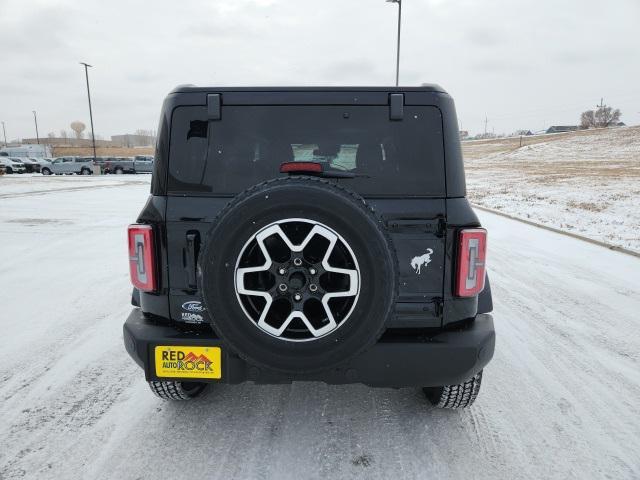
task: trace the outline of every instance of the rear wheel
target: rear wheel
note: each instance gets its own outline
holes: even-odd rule
[[[476,399],[481,385],[482,375],[482,370],[470,379],[461,384],[438,387],[430,387],[422,388],[429,401],[435,406],[439,408],[452,409],[466,408],[472,405]]]
[[[120,167],[118,167],[116,168],[114,173],[120,175],[124,173],[123,169]]]
[[[84,168],[81,170],[81,174],[84,175],[90,175],[91,173],[90,169]]]
[[[207,389],[208,383],[196,382],[157,381],[150,381],[149,385],[153,393],[160,398],[167,400],[181,401],[190,400],[199,396]]]
[[[13,172],[12,168],[11,167],[7,167],[6,169],[6,173],[8,174],[12,174]]]

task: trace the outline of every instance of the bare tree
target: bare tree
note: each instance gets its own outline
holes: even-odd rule
[[[605,128],[617,124],[620,119],[621,113],[619,109],[614,109],[611,107],[606,105],[602,103],[594,110],[589,110],[582,113],[580,119],[580,124],[581,128]]]
[[[582,113],[580,119],[580,126],[582,129],[595,128],[595,111],[591,110]]]
[[[70,124],[71,129],[75,132],[77,140],[78,139],[82,139],[83,137],[83,131],[85,130],[86,126],[83,122],[77,121],[75,121]]]
[[[604,105],[596,109],[595,116],[596,124],[601,127],[608,127],[615,124],[619,122],[621,114],[620,109],[615,109],[615,110],[611,107]]]

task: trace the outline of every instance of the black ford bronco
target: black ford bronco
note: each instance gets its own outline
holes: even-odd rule
[[[123,327],[126,350],[143,369],[153,392],[164,399],[183,400],[196,397],[211,383],[321,381],[332,384],[361,383],[376,387],[422,387],[431,403],[448,409],[471,406],[479,391],[483,368],[493,356],[495,339],[491,293],[485,271],[486,234],[465,197],[465,178],[454,103],[450,96],[436,84],[419,87],[303,88],[220,88],[178,87],[167,96],[162,108],[150,197],[128,235],[134,308]]]

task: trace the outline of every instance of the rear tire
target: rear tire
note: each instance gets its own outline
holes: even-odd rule
[[[124,174],[124,172],[122,168],[118,167],[117,167],[114,172],[115,174],[119,175]]]
[[[8,174],[12,174],[13,172],[12,168],[11,167],[7,167],[6,169],[6,173]]]
[[[423,390],[429,401],[438,408],[451,409],[455,409],[466,408],[472,405],[476,399],[480,389],[482,377],[482,370],[475,376],[461,384],[438,387],[425,387]]]
[[[85,168],[81,170],[81,174],[84,175],[90,175],[91,173],[92,172],[88,169]]]
[[[181,401],[190,400],[199,396],[207,389],[208,383],[196,382],[159,381],[150,381],[149,384],[150,388],[155,395],[162,399],[167,400]]]

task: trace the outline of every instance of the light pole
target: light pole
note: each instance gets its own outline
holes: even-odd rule
[[[37,115],[35,110],[32,111],[34,118],[36,133],[36,137],[37,143],[39,146],[39,136],[37,120]]]
[[[93,66],[83,62],[78,62],[85,67],[85,72],[87,90],[90,118],[93,152],[94,162],[95,164],[96,158],[95,134],[93,123],[92,112],[90,92],[88,76],[88,68]]]
[[[399,84],[399,63],[400,49],[401,27],[401,4],[402,0],[386,0],[387,3],[398,3],[398,17],[397,40],[397,44],[396,67],[396,81],[395,83],[397,87]]]
[[[4,121],[0,122],[2,123],[4,139],[5,148],[6,147],[8,146],[6,138],[6,134],[5,123]]]

